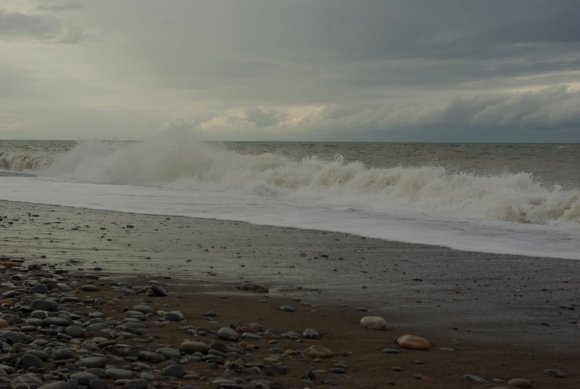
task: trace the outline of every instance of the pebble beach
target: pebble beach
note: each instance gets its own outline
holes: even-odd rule
[[[369,239],[350,235],[202,219],[131,214],[2,201],[0,207],[1,330],[0,388],[386,388],[443,388],[490,387],[580,388],[578,303],[579,261],[460,252],[442,247],[406,244]]]

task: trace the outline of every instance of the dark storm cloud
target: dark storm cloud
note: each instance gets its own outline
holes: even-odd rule
[[[577,138],[580,121],[575,107],[579,105],[580,71],[580,2],[576,0],[470,0],[177,0],[105,0],[82,2],[66,0],[9,0],[29,5],[0,12],[0,40],[10,41],[11,48],[3,56],[13,58],[13,69],[30,69],[30,80],[41,80],[47,95],[55,94],[50,104],[66,106],[72,102],[88,107],[86,112],[110,111],[119,123],[128,123],[136,111],[160,126],[159,117],[170,123],[180,117],[198,131],[213,137],[301,139],[390,139],[435,140],[438,135],[447,139],[500,140],[530,134]],[[7,87],[4,97],[27,91],[24,80],[5,76],[0,79]],[[71,47],[51,43],[67,41],[84,44]],[[83,26],[92,39],[85,39],[82,31],[69,26]],[[37,47],[37,52],[26,45],[31,39]],[[45,100],[37,99],[38,107],[46,106]],[[63,118],[54,127],[63,127]]]

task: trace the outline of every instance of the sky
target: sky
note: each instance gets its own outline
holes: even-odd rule
[[[1,0],[0,5],[0,139],[143,139],[174,130],[189,131],[201,139],[222,140],[495,142],[580,142],[580,0],[563,0],[171,0]]]

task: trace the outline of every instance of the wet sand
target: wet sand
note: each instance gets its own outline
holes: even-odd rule
[[[98,268],[103,273],[145,275],[161,279],[175,295],[170,303],[180,307],[186,316],[194,320],[208,310],[219,311],[218,319],[221,324],[262,320],[270,327],[300,332],[312,326],[325,334],[320,341],[338,353],[349,353],[349,378],[344,387],[381,387],[394,383],[399,387],[418,387],[429,381],[430,387],[466,387],[473,385],[463,379],[463,374],[475,374],[489,379],[523,376],[533,381],[535,387],[580,387],[578,368],[580,338],[579,313],[580,261],[462,252],[440,247],[389,242],[342,234],[254,225],[238,222],[143,215],[7,202],[0,202],[0,254],[65,268],[77,273]],[[435,346],[428,352],[406,351],[391,355],[380,352],[386,347],[396,347],[393,340],[407,332],[427,337]],[[236,287],[245,279],[270,286],[268,302],[257,296],[241,296]],[[359,326],[358,319],[367,314],[380,315],[387,320],[390,330],[381,332],[368,330]],[[294,313],[280,312],[278,298],[292,300],[299,310]],[[555,368],[568,372],[565,380],[546,376],[543,370]],[[296,386],[308,366],[289,367]],[[181,341],[184,336],[176,329],[175,334],[164,334]],[[440,347],[455,349],[443,352]]]

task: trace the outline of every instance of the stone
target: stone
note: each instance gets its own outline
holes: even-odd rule
[[[148,387],[148,383],[149,382],[144,379],[136,379],[132,380],[129,380],[125,382],[124,387],[127,389],[147,389]]]
[[[397,344],[402,348],[418,350],[427,350],[431,347],[431,343],[425,338],[413,335],[402,335],[397,340]]]
[[[64,381],[53,381],[55,382],[48,383],[43,385],[38,388],[40,389],[68,389],[71,387]]]
[[[165,313],[164,318],[165,320],[172,321],[182,321],[184,318],[183,314],[181,312],[177,311],[173,311]]]
[[[38,299],[33,301],[30,305],[30,309],[34,311],[35,310],[40,310],[44,311],[53,312],[58,310],[58,303],[55,301],[51,299]]]
[[[330,358],[334,356],[333,352],[329,349],[325,347],[318,345],[312,345],[305,350],[305,354],[312,357],[323,358]]]
[[[94,285],[91,284],[81,285],[80,289],[85,292],[94,292],[98,291],[98,288]]]
[[[155,351],[163,356],[168,359],[173,359],[171,358],[177,359],[181,357],[181,355],[180,350],[173,348],[167,347],[163,347],[158,349]]]
[[[108,389],[109,387],[105,381],[99,378],[95,379],[94,379],[89,382],[89,389]]]
[[[65,328],[65,330],[66,334],[74,338],[82,337],[84,335],[85,331],[83,328],[77,325],[72,325]]]
[[[187,374],[187,373],[184,368],[180,365],[176,364],[173,364],[166,367],[162,370],[162,375],[177,378],[181,378]]]
[[[291,312],[291,313],[296,311],[296,308],[294,306],[290,305],[281,305],[279,309],[284,312]]]
[[[107,357],[96,356],[94,357],[86,357],[79,360],[79,363],[83,366],[90,368],[103,368],[105,367],[107,362]]]
[[[222,339],[234,341],[239,339],[239,335],[236,331],[229,327],[221,327],[217,332],[218,337]]]
[[[197,352],[206,353],[210,349],[209,345],[203,342],[186,340],[182,343],[180,347],[180,351],[187,354],[191,354]]]
[[[89,372],[78,372],[70,375],[70,378],[77,381],[80,385],[83,385],[88,386],[92,380],[99,379],[96,375]]]
[[[163,297],[167,296],[167,292],[165,289],[158,285],[152,285],[151,289],[150,290],[152,295],[158,297]]]
[[[269,292],[269,288],[263,285],[251,282],[245,282],[238,288],[241,290],[258,293],[267,293]]]
[[[472,374],[465,374],[463,377],[464,380],[481,384],[485,384],[489,382],[485,379],[479,376]]]
[[[308,328],[304,330],[302,334],[303,337],[309,339],[316,339],[320,338],[320,334],[316,329],[310,328]]]
[[[381,330],[383,331],[387,329],[387,323],[385,319],[381,317],[377,316],[364,316],[364,317],[360,319],[360,324],[364,327],[375,330]]]
[[[155,313],[155,312],[154,308],[148,305],[144,304],[139,304],[132,307],[132,310],[135,311],[145,314],[150,313]]]
[[[522,388],[528,388],[532,386],[532,385],[531,381],[525,378],[519,377],[515,378],[513,378],[509,380],[508,381],[508,385],[509,385]]]
[[[550,377],[559,378],[566,378],[567,376],[567,374],[561,370],[552,368],[550,369],[545,369],[543,372],[543,374]]]
[[[3,329],[9,327],[9,325],[8,321],[4,320],[5,319],[0,319],[0,329]]]
[[[42,360],[37,356],[31,353],[25,353],[19,360],[19,365],[28,370],[41,370],[44,368],[44,364]]]
[[[118,379],[128,379],[133,378],[133,372],[129,370],[116,368],[109,368],[105,370],[105,377],[117,380]]]

